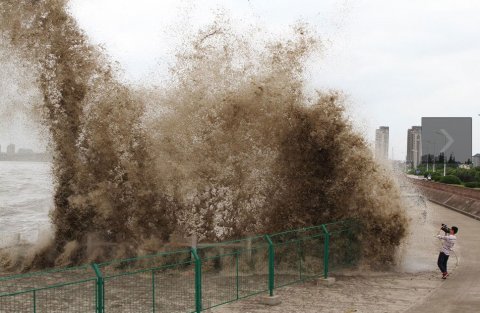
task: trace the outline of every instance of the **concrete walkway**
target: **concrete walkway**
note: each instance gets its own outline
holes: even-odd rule
[[[455,225],[459,227],[459,232],[457,236],[457,243],[455,248],[458,259],[458,266],[452,271],[450,276],[423,301],[411,307],[407,312],[423,312],[427,313],[432,312],[438,313],[457,312],[480,312],[480,221],[478,221],[435,204],[430,204],[432,211],[431,221],[433,225],[441,225],[441,223],[446,223],[450,226]],[[449,265],[453,266],[456,261],[452,255],[449,261]]]
[[[410,214],[412,220],[408,238],[399,253],[401,260],[396,270],[391,272],[359,272],[336,274],[337,282],[331,286],[317,286],[311,283],[293,285],[278,289],[274,292],[283,299],[280,305],[271,307],[261,304],[257,298],[249,298],[213,309],[211,312],[222,313],[371,313],[396,313],[413,312],[417,313],[428,312],[441,313],[456,312],[467,313],[480,312],[480,222],[436,204],[429,202],[427,206],[421,205],[414,207]],[[456,256],[452,255],[448,263],[450,275],[447,280],[442,280],[436,262],[441,244],[434,236],[439,230],[442,223],[459,226],[458,241],[456,247]]]

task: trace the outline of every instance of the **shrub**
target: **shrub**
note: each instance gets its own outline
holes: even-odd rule
[[[451,175],[448,175],[441,177],[439,181],[442,183],[449,184],[454,184],[461,185],[461,181],[457,176]]]
[[[440,179],[442,178],[442,175],[441,174],[437,172],[433,172],[431,176],[432,180],[437,182],[441,180]]]
[[[480,188],[480,182],[468,182],[464,184],[465,187],[472,188]]]
[[[471,182],[475,181],[475,177],[476,173],[475,170],[469,169],[458,169],[454,175],[456,175],[461,181],[466,182]]]

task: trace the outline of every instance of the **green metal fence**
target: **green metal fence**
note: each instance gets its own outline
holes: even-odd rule
[[[93,312],[97,313],[164,312],[199,312],[261,293],[268,293],[273,297],[275,289],[288,285],[322,277],[328,277],[330,269],[351,266],[356,259],[357,244],[352,231],[354,224],[350,221],[342,221],[334,223],[215,244],[200,244],[196,247],[146,256],[91,265],[4,277],[0,277],[0,313],[35,313],[39,312],[60,313]]]

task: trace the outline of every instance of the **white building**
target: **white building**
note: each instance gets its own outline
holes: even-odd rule
[[[480,155],[478,152],[476,155],[472,156],[472,162],[474,167],[480,167]]]
[[[421,163],[422,151],[422,126],[412,126],[412,128],[408,130],[407,135],[407,164],[410,164],[414,169]]]
[[[388,159],[389,141],[389,127],[387,126],[381,126],[376,130],[375,143],[375,157],[380,160],[384,160]]]

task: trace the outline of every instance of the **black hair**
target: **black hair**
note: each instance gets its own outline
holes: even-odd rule
[[[454,232],[455,235],[458,231],[458,227],[454,226],[451,227],[451,228]]]

